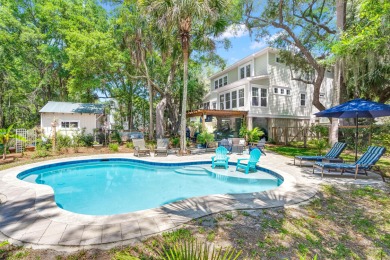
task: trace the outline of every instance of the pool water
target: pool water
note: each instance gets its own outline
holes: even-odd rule
[[[187,166],[170,166],[150,165],[127,161],[117,161],[113,160],[99,161],[60,165],[42,168],[19,174],[19,178],[29,182],[48,185],[53,188],[56,202],[59,207],[72,212],[91,215],[110,215],[131,212],[159,207],[165,204],[193,197],[216,194],[232,194],[256,192],[274,189],[281,184],[282,180],[268,173],[258,171],[259,179],[248,179],[222,176],[206,170],[211,170],[210,164],[206,165]],[[208,169],[203,171],[202,167]]]

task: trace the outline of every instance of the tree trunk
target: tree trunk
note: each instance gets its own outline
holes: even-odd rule
[[[151,84],[149,80],[148,79],[148,83],[149,99],[149,140],[153,140],[154,134],[153,116],[153,89]]]
[[[334,89],[333,93],[332,106],[335,106],[345,101],[346,93],[346,85],[343,78],[343,63],[341,58],[337,58],[335,65],[334,78],[333,84],[334,82]],[[337,0],[336,5],[336,22],[338,29],[339,36],[343,32],[345,28],[346,16],[346,0]],[[331,127],[329,133],[329,144],[334,145],[338,140],[338,133],[339,129],[338,122],[339,122],[337,118],[331,118]]]
[[[189,34],[185,34],[183,35],[182,36],[182,44],[184,69],[183,82],[182,104],[181,114],[180,135],[180,146],[181,154],[187,153],[186,152],[186,116],[187,98],[187,94],[188,74],[188,70],[189,48]]]
[[[157,105],[156,108],[156,138],[162,138],[164,135],[164,113],[167,103],[167,97],[164,95],[163,97]]]

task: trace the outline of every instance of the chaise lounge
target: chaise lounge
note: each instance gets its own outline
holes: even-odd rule
[[[150,156],[150,149],[146,148],[145,145],[145,140],[143,139],[132,139],[134,147],[134,156],[138,156],[143,155]]]
[[[324,159],[335,159],[339,157],[342,152],[346,147],[346,143],[338,142],[336,142],[333,146],[328,152],[325,156],[295,156],[294,159],[294,164],[295,166],[295,161],[296,159],[300,161],[300,168],[302,165],[302,161],[321,161]]]
[[[169,140],[166,138],[160,138],[158,139],[157,140],[157,146],[155,150],[154,149],[155,155],[155,156],[162,155],[164,156],[168,156],[168,148]]]
[[[355,180],[359,171],[363,170],[367,176],[367,170],[370,170],[381,157],[385,153],[386,149],[384,147],[370,146],[367,150],[356,162],[351,164],[343,163],[330,163],[316,162],[313,166],[313,175],[316,167],[321,169],[321,177],[323,177],[324,169],[332,170],[341,170],[341,174],[348,170],[355,170]]]

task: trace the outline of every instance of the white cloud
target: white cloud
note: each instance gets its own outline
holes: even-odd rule
[[[249,35],[249,33],[245,25],[244,24],[240,24],[238,25],[230,25],[224,33],[219,37],[217,38],[238,38],[243,37]]]
[[[267,46],[267,44],[266,43],[262,41],[258,42],[259,41],[253,41],[252,43],[251,41],[250,48],[252,50],[261,49]]]

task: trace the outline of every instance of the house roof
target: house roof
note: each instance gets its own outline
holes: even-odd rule
[[[42,113],[77,113],[98,114],[104,114],[104,105],[102,104],[83,103],[61,102],[49,101],[39,112]]]

